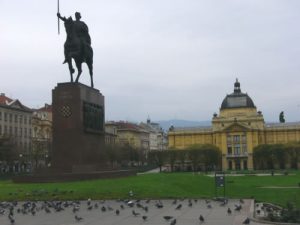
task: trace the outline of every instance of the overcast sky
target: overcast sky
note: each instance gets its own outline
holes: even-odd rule
[[[239,79],[242,91],[247,93],[253,100],[258,110],[262,111],[266,121],[278,121],[279,111],[284,111],[287,122],[300,121],[300,0],[148,0],[60,0],[60,11],[63,16],[73,16],[76,11],[81,12],[82,19],[89,27],[94,53],[94,85],[105,96],[106,120],[145,121],[149,115],[152,120],[181,119],[202,121],[211,119],[214,112],[218,112],[224,97],[232,92],[235,79]],[[16,98],[29,107],[40,107],[45,103],[51,103],[51,91],[58,82],[68,82],[70,78],[67,65],[61,65],[64,59],[63,46],[66,37],[63,23],[60,23],[60,36],[57,30],[57,0],[0,0],[0,92],[12,98]],[[80,82],[89,85],[89,77],[86,65],[84,65]]]

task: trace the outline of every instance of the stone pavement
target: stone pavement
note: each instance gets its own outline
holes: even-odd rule
[[[51,212],[46,213],[41,207],[43,202],[37,202],[34,216],[30,210],[25,214],[21,212],[17,212],[23,203],[19,203],[15,208],[13,217],[15,221],[14,225],[103,225],[168,225],[172,223],[172,220],[176,219],[176,225],[197,225],[201,224],[214,225],[241,225],[246,218],[251,215],[251,207],[253,207],[253,200],[244,200],[241,211],[234,211],[235,205],[239,205],[241,201],[230,199],[226,206],[221,206],[219,202],[211,200],[208,204],[205,200],[179,200],[174,204],[174,200],[151,200],[148,202],[144,200],[137,202],[135,200],[131,201],[127,204],[123,201],[112,200],[100,201],[90,201],[90,210],[86,201],[81,201],[78,205],[79,210],[73,213],[74,205],[69,205],[59,212],[55,212],[53,208],[49,208]],[[0,217],[0,225],[12,225],[8,217],[9,210],[5,208],[5,212]],[[199,219],[200,214],[204,217],[204,223],[200,223]],[[164,219],[164,216],[170,216],[173,218],[168,221]],[[228,215],[227,211],[228,207],[232,210],[232,214]],[[75,215],[82,218],[81,222],[76,220]],[[252,221],[251,220],[250,224],[256,225],[260,224]],[[180,210],[175,208],[181,204]],[[116,215],[116,210],[119,210],[119,215]],[[164,207],[158,209],[159,204]],[[148,216],[144,221],[143,216]]]

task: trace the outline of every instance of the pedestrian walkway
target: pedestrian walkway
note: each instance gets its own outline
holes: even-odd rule
[[[35,207],[32,209],[33,203],[29,203],[29,205],[24,211],[23,202],[14,207],[13,214],[14,224],[31,225],[73,225],[77,224],[84,225],[131,225],[135,224],[140,225],[166,225],[170,224],[183,225],[196,225],[200,224],[219,225],[241,225],[252,214],[253,200],[231,200],[225,205],[218,201],[193,199],[181,199],[179,200],[142,200],[138,201],[134,200],[120,201],[115,200],[99,201],[91,201],[48,203],[38,202],[34,203]],[[12,225],[8,216],[10,212],[8,207],[0,218],[0,225]],[[242,205],[240,210],[235,210],[238,205]],[[250,224],[257,225],[261,224],[251,221]],[[203,221],[199,220],[201,214]],[[228,208],[231,212],[229,213]]]

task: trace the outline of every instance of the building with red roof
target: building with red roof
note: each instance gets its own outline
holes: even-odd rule
[[[30,155],[31,143],[31,137],[32,129],[31,131],[32,119],[32,110],[24,105],[17,99],[12,99],[8,97],[2,92],[0,95],[0,140],[5,140],[10,143],[10,160],[23,160]],[[4,156],[0,160],[0,168],[6,159],[3,158]]]

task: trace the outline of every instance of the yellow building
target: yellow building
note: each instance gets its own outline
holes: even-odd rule
[[[300,122],[292,123],[275,123],[269,124],[265,123],[262,113],[258,111],[251,98],[246,94],[241,92],[240,83],[236,80],[233,93],[226,96],[222,102],[219,114],[214,114],[212,121],[212,126],[206,127],[180,128],[172,127],[168,134],[169,148],[184,149],[194,144],[215,144],[222,152],[222,170],[236,170],[253,169],[253,148],[258,145],[263,144],[271,144],[286,143],[296,141],[300,141]]]
[[[129,145],[130,146],[136,149],[150,150],[149,149],[149,132],[142,127],[138,125],[133,123],[125,122],[119,121],[121,122],[109,122],[105,123],[106,137],[106,144],[117,144],[121,146]]]

